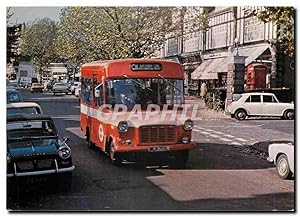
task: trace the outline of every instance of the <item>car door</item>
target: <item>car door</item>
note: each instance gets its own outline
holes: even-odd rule
[[[256,95],[251,95],[246,99],[245,103],[245,107],[248,113],[248,115],[261,115],[262,113],[262,104],[261,95],[259,94],[254,94]]]
[[[282,113],[282,109],[276,98],[272,95],[263,95],[263,115],[270,116],[280,116]]]

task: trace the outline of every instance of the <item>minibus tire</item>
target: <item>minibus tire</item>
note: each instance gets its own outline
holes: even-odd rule
[[[86,133],[86,142],[89,149],[92,149],[94,146],[95,145],[91,142],[90,137],[89,128],[87,128]]]
[[[120,159],[120,155],[119,157],[114,150],[114,142],[112,139],[109,146],[109,157],[112,165],[117,166],[121,166],[122,162],[121,157]]]

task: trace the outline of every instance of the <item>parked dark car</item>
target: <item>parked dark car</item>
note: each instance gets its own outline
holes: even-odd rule
[[[14,89],[18,91],[22,90],[21,89],[21,87],[20,84],[16,81],[12,81],[14,82],[11,81],[7,83],[7,88],[10,89]]]
[[[7,117],[7,178],[22,177],[30,177],[43,176],[52,174],[61,177],[61,173],[63,178],[68,178],[63,181],[67,183],[71,181],[72,175],[71,177],[72,172],[75,168],[72,163],[71,150],[69,146],[66,143],[67,138],[61,139],[59,137],[53,120],[49,116],[41,114],[29,115],[13,115]]]
[[[21,95],[20,91],[14,90],[16,89],[7,89],[6,92],[7,100],[7,104],[12,103],[18,102],[22,102],[23,100],[23,99]]]

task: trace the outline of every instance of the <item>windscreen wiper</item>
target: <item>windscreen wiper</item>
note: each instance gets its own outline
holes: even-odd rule
[[[169,84],[181,93],[183,93],[183,91],[182,91],[169,81],[162,76],[163,75],[158,74],[156,74]]]
[[[145,88],[151,91],[152,91],[152,89],[147,87],[141,83],[133,79],[126,75],[124,75],[122,76],[134,82],[139,85],[144,89]]]

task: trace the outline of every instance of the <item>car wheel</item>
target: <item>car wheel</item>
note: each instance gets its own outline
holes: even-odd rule
[[[90,138],[90,134],[88,129],[87,128],[86,135],[86,142],[89,149],[90,149],[94,148],[94,144],[91,142]]]
[[[291,178],[292,174],[290,169],[287,156],[285,154],[281,154],[278,158],[276,162],[276,166],[277,174],[278,174],[280,178],[285,179]]]
[[[243,120],[247,117],[247,113],[244,111],[246,110],[240,109],[238,110],[234,113],[234,117],[238,120]]]
[[[112,164],[113,165],[117,166],[121,166],[122,162],[121,158],[118,155],[115,150],[115,147],[113,139],[110,143],[109,150],[109,157]]]
[[[283,116],[284,116],[285,119],[290,120],[294,119],[294,111],[292,110],[288,110],[286,111],[285,111]]]

